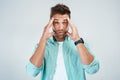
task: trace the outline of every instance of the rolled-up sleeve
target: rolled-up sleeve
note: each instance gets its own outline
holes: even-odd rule
[[[26,66],[26,71],[28,74],[34,76],[32,77],[36,77],[42,70],[43,72],[44,65],[44,61],[42,65],[43,66],[37,67],[29,61],[27,65]]]
[[[98,60],[94,59],[91,64],[87,65],[84,65],[83,63],[83,67],[88,74],[92,74],[96,73],[99,69],[99,64]]]
[[[43,62],[42,66],[38,67],[36,67],[32,62],[31,64],[31,60],[30,62],[29,60],[26,66],[26,71],[28,74],[34,76],[32,77],[36,77],[42,70],[43,72],[44,66],[44,59]],[[38,44],[35,44],[34,48],[33,49],[33,53],[34,53],[38,46]]]
[[[83,63],[83,67],[87,73],[92,74],[96,73],[99,69],[99,62],[95,57],[93,54],[93,52],[89,46],[87,42],[85,42],[85,45],[89,52],[93,55],[94,59],[89,65],[84,65]]]

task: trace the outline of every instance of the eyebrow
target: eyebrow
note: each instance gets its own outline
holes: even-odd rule
[[[65,21],[67,21],[67,19],[62,20]]]
[[[58,19],[54,19],[54,21],[60,21]],[[62,20],[66,22],[68,20],[66,19]]]
[[[54,19],[54,21],[58,21],[58,19]]]

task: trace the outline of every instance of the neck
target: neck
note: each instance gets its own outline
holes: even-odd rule
[[[60,37],[54,36],[54,37],[57,42],[63,42],[64,41],[66,36],[62,37]]]

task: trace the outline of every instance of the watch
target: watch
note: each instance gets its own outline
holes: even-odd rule
[[[81,38],[73,43],[76,45],[80,43],[84,44],[84,40]]]

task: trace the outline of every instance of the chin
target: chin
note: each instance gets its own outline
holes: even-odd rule
[[[61,38],[63,38],[67,35],[63,34],[65,35],[56,35],[56,37]]]
[[[57,37],[61,38],[65,38],[66,35],[60,35]]]

